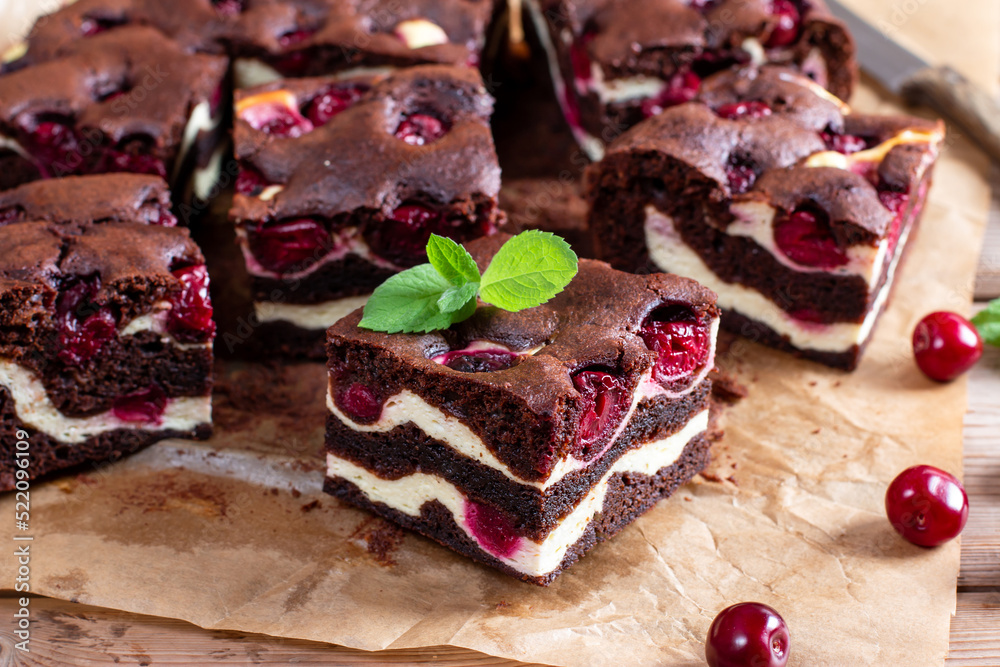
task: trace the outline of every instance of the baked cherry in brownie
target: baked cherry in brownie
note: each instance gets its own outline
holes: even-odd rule
[[[170,194],[165,182],[157,177],[130,174],[71,177],[37,181],[6,191],[0,191],[0,226],[14,222],[37,221],[83,224],[93,222],[135,222],[172,227],[178,224],[170,209]]]
[[[0,136],[9,146],[0,150],[0,158],[10,166],[0,172],[0,189],[10,188],[31,180],[76,175],[127,172],[185,180],[214,147],[212,130],[204,130],[190,146],[184,140],[190,119],[200,105],[210,106],[226,77],[227,61],[220,57],[187,53],[182,47],[151,27],[127,26],[102,31],[66,45],[57,57],[0,77]]]
[[[590,228],[598,254],[620,269],[673,271],[694,277],[720,294],[724,326],[751,338],[837,367],[854,368],[887,298],[904,244],[920,214],[943,133],[943,124],[914,118],[858,114],[798,72],[770,66],[735,70],[706,78],[696,100],[667,110],[613,142],[603,162],[589,169]]]
[[[494,11],[494,2],[478,0],[416,0],[404,3],[381,0],[374,2],[351,0],[340,2],[259,0],[248,4],[225,34],[236,62],[237,86],[246,87],[286,77],[322,76],[361,68],[400,67],[433,64],[477,67],[486,38],[486,31]]]
[[[504,220],[495,202],[499,188],[499,169],[488,122],[493,105],[477,72],[470,69],[426,66],[384,75],[345,78],[331,77],[289,80],[237,92],[236,155],[240,168],[231,218],[235,220],[258,304],[269,304],[276,289],[281,291],[282,304],[316,311],[343,300],[366,295],[393,273],[426,261],[425,247],[432,232],[461,242],[492,234]],[[284,352],[296,355],[321,355],[323,329],[357,306],[356,302],[345,310],[334,307],[328,321],[298,327],[316,342],[311,351],[285,343]],[[300,286],[291,292],[283,287],[290,275]]]
[[[13,222],[0,228],[0,332],[0,488],[10,488],[14,478],[14,432],[27,431],[33,446],[33,478],[80,464],[115,458],[162,439],[173,437],[207,437],[211,429],[212,342],[215,330],[204,258],[185,229],[146,223],[104,221],[99,224],[66,220],[47,222]]]
[[[712,294],[692,281],[667,274],[637,276],[618,272],[600,262],[581,260],[576,278],[548,304],[513,314],[482,305],[471,318],[444,331],[420,335],[378,333],[358,328],[360,309],[337,323],[329,331],[328,491],[437,540],[459,552],[532,582],[546,584],[597,540],[612,535],[704,465],[707,453],[703,437],[718,315]],[[396,510],[394,485],[407,485],[412,475],[435,477],[434,484],[419,479],[420,489],[455,488],[454,494],[440,497],[451,517],[442,523],[429,518],[435,501],[411,491],[413,505],[402,514]],[[502,234],[466,244],[481,272],[508,237]],[[604,504],[609,523],[596,518],[598,507],[584,498],[605,493],[614,501]],[[663,441],[678,437],[682,459],[666,457]],[[633,455],[645,457],[642,472],[627,463]],[[531,555],[554,551],[542,561]],[[547,538],[562,525],[558,539]]]
[[[605,145],[642,120],[694,99],[705,77],[738,65],[772,63],[794,68],[842,98],[849,97],[857,77],[853,42],[844,25],[831,15],[823,1],[770,0],[766,2],[653,0],[637,6],[625,0],[529,0],[527,7],[551,61],[557,95],[577,139],[592,158],[599,159]]]

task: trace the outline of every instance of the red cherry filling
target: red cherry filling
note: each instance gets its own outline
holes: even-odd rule
[[[415,266],[426,259],[426,245],[431,233],[441,225],[441,213],[419,204],[406,204],[396,209],[376,228],[371,231],[367,238],[369,245],[377,255],[399,266]]]
[[[270,183],[263,174],[253,167],[242,165],[237,177],[235,187],[237,193],[250,196],[258,196]]]
[[[845,265],[848,261],[847,254],[839,245],[833,234],[825,214],[806,210],[797,210],[776,220],[774,227],[774,239],[777,246],[789,259],[800,265],[823,269],[830,269]]]
[[[725,119],[734,120],[743,118],[750,119],[755,119],[769,116],[773,113],[771,107],[765,103],[760,101],[740,101],[719,106],[715,111],[718,116]]]
[[[162,388],[154,384],[148,388],[117,399],[113,403],[112,411],[115,417],[122,421],[131,423],[159,425],[162,421],[162,417],[167,407],[168,399]]]
[[[674,304],[655,309],[642,324],[639,334],[648,348],[657,354],[652,376],[655,381],[670,389],[677,390],[690,383],[689,376],[707,362],[711,340],[710,328],[689,308],[682,305]]]
[[[272,224],[264,222],[248,234],[248,242],[251,253],[265,269],[278,273],[283,273],[304,269],[321,259],[332,247],[331,235],[323,223],[311,218],[299,218]]]
[[[279,58],[273,63],[276,69],[286,75],[294,76],[304,73],[309,63],[309,55],[307,49],[299,49]],[[315,33],[317,29],[299,29],[282,34],[278,40],[280,46],[286,49],[305,41]]]
[[[701,77],[689,70],[674,74],[668,82],[666,88],[656,97],[643,100],[640,107],[643,115],[647,118],[657,115],[666,108],[691,101],[696,96],[701,83]]]
[[[394,133],[397,138],[412,146],[422,146],[436,141],[445,135],[450,129],[443,120],[431,115],[420,113],[414,113],[404,117]]]
[[[166,179],[167,175],[166,167],[163,161],[151,155],[155,142],[152,137],[144,136],[133,136],[122,140],[118,148],[110,149],[105,152],[104,158],[97,171],[112,173],[126,172],[130,173],[156,175]]]
[[[19,221],[22,219],[25,213],[24,209],[19,206],[11,206],[0,209],[0,226],[4,226],[4,225]]]
[[[316,128],[326,124],[331,119],[357,102],[368,89],[363,86],[354,85],[333,88],[319,95],[310,102],[305,111],[305,115]]]
[[[440,363],[455,370],[469,373],[492,372],[506,369],[511,367],[519,360],[519,354],[499,349],[483,349],[474,351],[462,350],[453,351],[443,354]]]
[[[839,152],[845,154],[850,154],[865,150],[869,147],[869,142],[866,138],[855,135],[841,134],[825,131],[819,134],[825,143],[828,150]]]
[[[967,521],[969,509],[967,494],[959,480],[948,472],[928,465],[920,465],[909,468],[896,477],[887,489],[885,497],[886,513],[894,529],[907,540],[916,545],[927,547],[935,547],[957,537],[962,531]]]
[[[219,14],[224,17],[232,17],[241,14],[245,8],[245,0],[212,0],[212,3]]]
[[[467,526],[479,544],[494,555],[502,557],[512,557],[521,545],[521,538],[516,534],[514,524],[508,516],[493,506],[466,500],[465,505],[465,514]]]
[[[373,389],[359,382],[354,382],[341,389],[336,395],[335,402],[339,409],[356,421],[363,422],[372,422],[377,420],[381,415],[383,403]]]
[[[295,138],[311,132],[314,128],[312,122],[300,114],[298,110],[285,105],[279,102],[262,102],[244,109],[240,114],[240,118],[244,120],[255,129],[264,133],[280,137]]]
[[[764,46],[770,48],[788,46],[797,40],[800,32],[801,18],[799,10],[790,0],[772,0],[772,14],[777,17],[777,23]]]
[[[888,244],[888,252],[891,257],[898,243],[902,230],[907,205],[909,201],[910,197],[908,193],[895,191],[884,189],[879,189],[878,194],[880,200],[883,205],[895,215],[887,234]]]
[[[784,667],[789,659],[790,637],[786,623],[775,609],[761,603],[747,602],[737,604],[724,609],[712,622],[705,645],[706,661],[710,667],[739,667],[743,666],[766,667]]]
[[[80,159],[78,154],[79,143],[70,118],[62,116],[48,115],[33,120],[22,126],[22,143],[26,145],[29,151],[39,162],[46,177],[50,177],[58,171],[66,172],[70,170],[70,163],[79,165]]]
[[[214,334],[216,327],[212,319],[213,309],[209,292],[209,277],[205,265],[196,265],[173,271],[173,275],[181,282],[181,290],[172,296],[171,301],[172,305],[167,322],[167,330],[178,340],[191,342],[202,341]]]
[[[94,17],[85,17],[80,24],[80,32],[85,37],[93,36],[102,33],[119,26],[123,25],[127,22],[122,19]]]
[[[732,155],[725,169],[726,175],[731,194],[742,194],[748,192],[755,183],[757,176],[756,170],[748,158],[738,155]]]
[[[58,358],[67,365],[78,365],[91,359],[116,335],[117,323],[114,316],[108,308],[93,306],[92,301],[100,289],[100,278],[95,276],[79,281],[59,296],[56,307],[56,320],[59,326],[58,341],[59,347]]]
[[[929,314],[918,323],[912,337],[912,345],[916,362],[921,371],[931,379],[940,382],[947,382],[955,379],[967,371],[981,358],[983,351],[983,341],[974,325],[963,317],[953,312],[940,311]]]
[[[570,47],[569,55],[576,86],[581,93],[587,91],[587,86],[593,77],[592,62],[589,53],[589,45],[597,35],[593,30],[587,30]]]
[[[577,372],[572,379],[574,385],[583,397],[584,409],[580,424],[578,438],[573,454],[579,460],[588,462],[603,452],[601,447],[620,422],[626,411],[626,407],[630,398],[620,378],[597,368],[590,368]]]

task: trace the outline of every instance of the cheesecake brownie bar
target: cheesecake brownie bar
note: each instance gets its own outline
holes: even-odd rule
[[[581,146],[593,160],[601,159],[605,146],[640,121],[674,105],[693,100],[704,77],[736,65],[775,63],[795,68],[843,99],[848,99],[857,78],[853,42],[844,25],[830,13],[822,0],[659,0],[637,3],[626,0],[524,0],[550,67],[556,93],[567,121]]]
[[[172,182],[176,194],[186,190],[190,180],[195,195],[205,199],[216,182],[222,155],[219,146],[225,132],[221,128],[223,86],[229,63],[224,57],[187,53],[182,47],[151,27],[132,26],[116,29],[74,42],[57,58],[0,76],[0,190],[35,180],[69,175],[126,172],[155,175]]]
[[[372,69],[384,70],[423,64],[438,64],[477,67],[494,10],[494,0],[365,0],[246,0],[228,0],[242,6],[242,12],[227,38],[234,61],[236,87],[260,85],[280,78],[368,72]]]
[[[492,101],[475,69],[424,65],[386,75],[292,79],[238,92],[236,100],[236,156],[240,167],[232,213],[251,279],[258,326],[256,335],[275,353],[324,359],[325,329],[364,303],[374,288],[396,272],[426,261],[425,248],[431,232],[462,242],[493,233],[503,220],[497,206],[500,172],[489,126]]]
[[[212,341],[215,333],[203,256],[185,229],[134,223],[79,224],[29,221],[0,225],[0,491],[14,487],[17,433],[26,432],[31,446],[29,477],[34,478],[86,462],[113,460],[167,437],[207,437],[211,430]]]
[[[165,181],[155,176],[132,174],[110,174],[106,175],[82,176],[34,181],[13,189],[0,192],[0,226],[14,222],[37,221],[84,224],[90,222],[130,222],[174,227],[178,223],[170,208],[170,194]]]
[[[713,294],[693,281],[666,274],[640,276],[619,272],[600,262],[582,259],[575,280],[548,304],[513,314],[482,305],[472,318],[445,331],[422,335],[378,333],[358,328],[360,309],[330,328],[326,491],[420,533],[458,552],[525,581],[546,585],[599,541],[611,537],[701,470],[708,463],[708,409],[718,316]],[[482,271],[507,237],[499,235],[467,244]]]
[[[885,305],[908,238],[920,215],[945,129],[942,123],[907,117],[859,114],[802,75],[778,67],[727,72],[706,81],[697,101],[672,108],[641,124],[612,144],[604,161],[591,167],[589,176],[590,224],[598,254],[618,268],[632,271],[659,270],[690,276],[717,292],[725,326],[732,331],[832,366],[853,370]]]

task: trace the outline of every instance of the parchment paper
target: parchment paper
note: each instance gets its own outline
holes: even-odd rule
[[[218,434],[210,443],[165,442],[124,461],[32,487],[31,591],[42,595],[189,621],[207,627],[319,640],[367,650],[453,644],[504,657],[563,665],[703,664],[703,639],[713,616],[726,605],[753,599],[774,605],[791,625],[792,665],[933,664],[944,660],[955,602],[959,543],[925,551],[898,538],[884,517],[883,494],[888,481],[909,464],[928,463],[959,472],[965,383],[936,386],[922,377],[912,363],[909,335],[919,316],[938,308],[966,310],[987,206],[986,161],[953,132],[938,168],[924,221],[901,274],[893,300],[859,371],[846,375],[737,340],[720,361],[750,387],[750,396],[725,414],[726,437],[716,446],[715,468],[590,554],[546,589],[519,583],[322,495],[323,367],[221,364],[216,409]],[[893,4],[868,2],[866,12],[988,86],[995,82],[999,6],[990,0],[971,0],[958,7],[945,0]],[[860,109],[891,109],[890,101],[866,87],[853,100]],[[11,549],[0,550],[4,585],[12,584],[16,568]],[[0,516],[13,517],[13,497],[0,499]]]

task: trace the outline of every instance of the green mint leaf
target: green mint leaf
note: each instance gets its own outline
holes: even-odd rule
[[[463,285],[451,287],[443,293],[437,303],[439,310],[443,313],[455,313],[461,311],[471,301],[475,301],[478,290],[480,286],[478,282],[470,282]]]
[[[502,309],[515,312],[540,305],[548,301],[568,285],[579,270],[577,256],[563,239],[550,233],[534,230],[530,230],[517,235],[502,246],[483,275],[480,292],[483,300]]]
[[[439,274],[455,286],[461,286],[466,283],[480,283],[480,274],[476,263],[470,254],[462,246],[450,239],[432,234],[427,245],[427,253],[430,264],[437,270]]]
[[[423,264],[394,275],[376,289],[366,305],[359,327],[389,333],[404,333],[427,332],[449,327],[452,322],[452,314],[441,312],[438,303],[442,295],[453,286],[430,264]]]
[[[996,299],[989,303],[987,307],[975,316],[971,321],[977,328],[985,343],[995,346],[1000,346],[1000,299]]]

